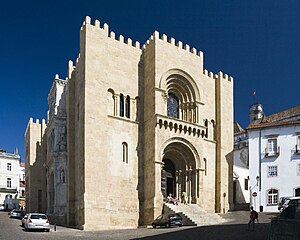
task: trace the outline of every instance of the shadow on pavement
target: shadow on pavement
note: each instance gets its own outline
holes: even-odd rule
[[[158,233],[160,229],[153,229],[157,235],[139,238],[133,238],[133,240],[141,239],[148,240],[168,240],[172,239],[177,240],[179,239],[186,240],[192,239],[191,240],[199,239],[204,240],[227,240],[225,239],[232,240],[268,240],[268,235],[270,224],[268,223],[259,223],[255,225],[255,231],[247,231],[247,224],[240,224],[207,226],[191,228],[185,229],[183,226],[181,230],[176,229],[177,231],[160,234]]]

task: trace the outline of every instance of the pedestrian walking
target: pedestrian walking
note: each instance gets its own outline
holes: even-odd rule
[[[255,227],[255,219],[258,219],[258,214],[254,209],[252,205],[250,208],[250,219],[248,223],[248,228],[247,230],[249,231],[252,224],[252,231],[254,231]]]

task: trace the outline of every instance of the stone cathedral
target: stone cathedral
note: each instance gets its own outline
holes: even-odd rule
[[[161,213],[166,196],[171,193],[179,199],[182,192],[186,192],[189,204],[195,204],[209,212],[227,212],[231,206],[232,157],[233,143],[233,78],[221,72],[215,74],[204,69],[204,54],[188,45],[155,31],[143,46],[109,30],[109,26],[96,20],[92,23],[90,17],[86,17],[80,30],[80,52],[75,63],[69,60],[67,77],[61,80],[57,74],[48,96],[49,109],[46,120],[29,120],[25,134],[26,183],[27,211],[45,211],[54,222],[86,230],[122,228],[131,228],[149,224]]]

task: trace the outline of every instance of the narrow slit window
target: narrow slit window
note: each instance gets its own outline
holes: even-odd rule
[[[126,142],[123,142],[122,145],[122,158],[124,163],[128,163],[128,146]]]
[[[120,94],[120,116],[123,117],[124,117],[124,95],[122,94]]]
[[[125,114],[127,118],[130,118],[130,97],[128,96],[126,97],[125,108]]]

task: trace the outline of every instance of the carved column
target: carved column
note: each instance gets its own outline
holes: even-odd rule
[[[114,95],[114,116],[117,116],[118,114],[118,99],[117,95]]]
[[[179,189],[179,172],[177,169],[175,174],[176,188],[176,197],[179,199],[180,194]]]

